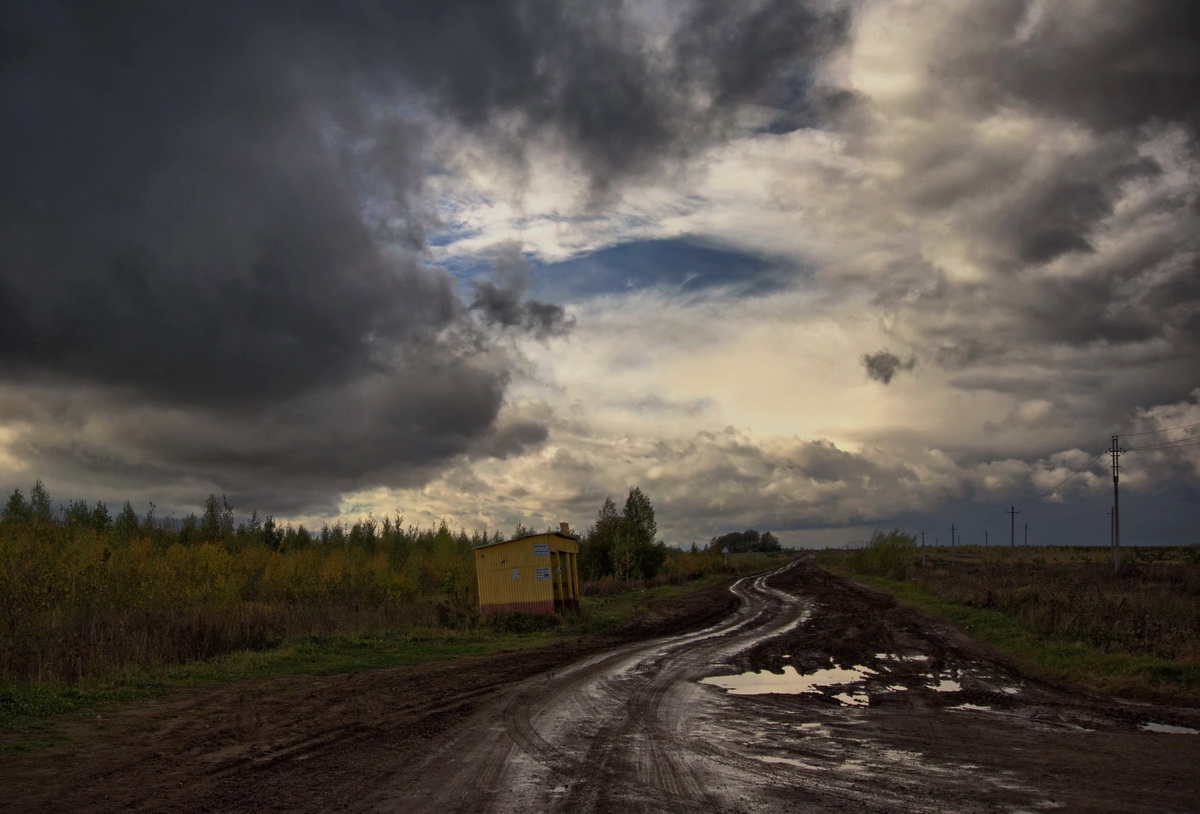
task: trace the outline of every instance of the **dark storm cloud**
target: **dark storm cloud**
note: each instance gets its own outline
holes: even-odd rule
[[[375,484],[417,482],[458,454],[509,456],[545,441],[546,429],[536,420],[497,425],[509,374],[478,322],[550,337],[568,326],[559,306],[522,300],[528,278],[504,272],[476,286],[472,307],[464,305],[450,276],[417,260],[430,219],[424,190],[426,130],[447,123],[479,134],[520,163],[523,137],[540,134],[578,160],[598,194],[612,194],[625,178],[658,173],[719,135],[734,106],[783,73],[800,69],[841,30],[818,15],[790,10],[782,36],[765,17],[705,5],[686,25],[687,36],[656,53],[618,4],[527,2],[185,3],[11,1],[0,4],[0,380],[18,402],[35,391],[72,409],[38,413],[11,446],[27,465],[54,471],[70,482],[227,490],[243,506],[250,495],[268,510],[332,507],[339,491]],[[723,41],[720,30],[746,45],[769,44],[769,54],[723,47],[719,66],[693,46]],[[22,409],[11,399],[0,407],[0,420],[17,421]]]
[[[887,350],[882,350],[875,353],[863,355],[862,362],[869,377],[886,385],[893,379],[897,372],[911,370],[915,365],[915,358],[911,358],[906,361]]]
[[[450,280],[421,268],[411,259],[390,263],[380,254],[318,126],[319,99],[304,94],[288,70],[284,45],[255,41],[272,33],[252,16],[215,5],[85,4],[73,8],[36,4],[10,5],[5,27],[22,46],[4,70],[0,142],[3,153],[3,300],[8,321],[0,352],[9,374],[44,372],[148,390],[165,399],[239,406],[294,396],[320,383],[350,380],[378,369],[371,342],[410,344],[447,327],[460,309]]]
[[[1200,29],[1191,3],[1086,2],[980,1],[922,19],[939,32],[921,77],[926,83],[883,105],[911,122],[936,121],[914,138],[900,138],[891,118],[861,120],[889,137],[878,142],[905,168],[898,190],[910,212],[929,224],[944,218],[951,230],[930,229],[933,262],[949,272],[936,277],[917,263],[875,285],[879,305],[912,311],[937,363],[950,369],[985,368],[1013,361],[1050,365],[1051,355],[1031,347],[1061,346],[1090,374],[1148,365],[1146,354],[1200,354],[1195,330],[1200,301],[1194,283],[1200,221],[1194,184],[1183,182],[1200,148],[1196,99],[1200,97]],[[1121,411],[1143,403],[1147,391],[1116,394]],[[1177,382],[1153,389],[1179,399],[1185,384]],[[1110,356],[1107,349],[1121,347],[1128,353]]]
[[[769,0],[759,3],[732,4],[718,0],[701,0],[694,8],[676,37],[683,63],[691,74],[701,76],[719,104],[726,105],[732,102],[753,101],[764,104],[785,103],[790,116],[794,116],[810,99],[805,98],[815,60],[827,53],[847,35],[849,15],[841,10],[830,13],[793,0]],[[821,107],[837,107],[844,95],[827,89],[814,94],[812,101]]]
[[[604,197],[624,178],[670,171],[673,160],[690,154],[721,135],[738,105],[767,96],[794,109],[808,104],[808,85],[786,86],[788,77],[806,77],[816,60],[845,39],[845,14],[812,10],[816,4],[794,1],[744,5],[703,2],[684,9],[682,23],[663,44],[653,43],[618,3],[565,3],[558,0],[467,0],[460,2],[365,3],[370,35],[360,47],[391,65],[440,112],[467,127],[483,130],[522,160],[521,138],[546,131],[565,144],[588,175],[595,193]]]
[[[1139,2],[1100,3],[1094,8],[1051,2],[1044,3],[1040,18],[1027,40],[1010,46],[1000,56],[997,75],[1004,87],[1021,100],[1075,118],[1101,129],[1140,126],[1158,119],[1186,124],[1194,136],[1200,135],[1200,44],[1200,22],[1192,0],[1160,0],[1151,3]]]

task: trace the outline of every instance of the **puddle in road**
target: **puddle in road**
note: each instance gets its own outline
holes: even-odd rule
[[[766,671],[745,673],[738,675],[714,676],[701,679],[701,683],[711,684],[722,687],[733,694],[759,694],[776,693],[797,694],[816,691],[820,688],[846,685],[862,681],[875,674],[865,668],[842,669],[838,668],[820,670],[807,674],[800,674],[791,664],[782,667],[782,674]],[[855,700],[844,700],[850,693],[844,693],[837,698],[852,704],[867,704],[866,696],[852,696]]]
[[[1187,727],[1177,726],[1151,722],[1147,722],[1138,727],[1143,731],[1147,731],[1160,733],[1181,734],[1200,734],[1200,730]]]

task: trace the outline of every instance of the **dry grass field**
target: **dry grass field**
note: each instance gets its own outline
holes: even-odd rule
[[[822,553],[821,562],[835,571],[858,575],[902,599],[947,616],[1048,677],[1070,681],[1092,689],[1145,698],[1166,698],[1200,703],[1200,546],[1123,549],[1121,569],[1115,574],[1108,547],[923,547],[893,544],[855,551]]]

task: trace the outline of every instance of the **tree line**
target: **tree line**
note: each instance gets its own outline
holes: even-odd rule
[[[206,659],[235,650],[267,647],[287,636],[400,628],[471,626],[478,623],[474,548],[510,537],[498,530],[471,532],[406,525],[402,516],[366,517],[348,525],[337,522],[313,530],[253,514],[239,523],[225,497],[210,494],[200,514],[162,520],[153,506],[141,517],[127,500],[115,513],[103,501],[55,504],[40,480],[26,492],[14,489],[0,511],[0,677],[71,681],[135,665],[167,664]],[[620,511],[611,497],[605,500],[593,525],[581,537],[580,569],[584,593],[615,590],[632,581],[680,582],[727,568],[720,554],[713,551],[682,552],[658,540],[654,508],[648,496],[634,486]],[[513,538],[531,531],[519,525]]]
[[[753,528],[740,532],[732,532],[713,538],[706,546],[707,550],[720,553],[727,549],[731,553],[763,552],[768,553],[782,551],[779,539],[769,531],[761,533]]]

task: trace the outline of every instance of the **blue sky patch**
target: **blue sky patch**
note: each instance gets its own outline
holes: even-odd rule
[[[534,266],[531,270],[533,284],[531,294],[540,299],[561,302],[615,293],[652,289],[675,290],[684,296],[716,288],[733,289],[742,296],[762,295],[782,287],[777,265],[763,256],[713,246],[686,239],[664,239],[626,243],[560,262]]]

